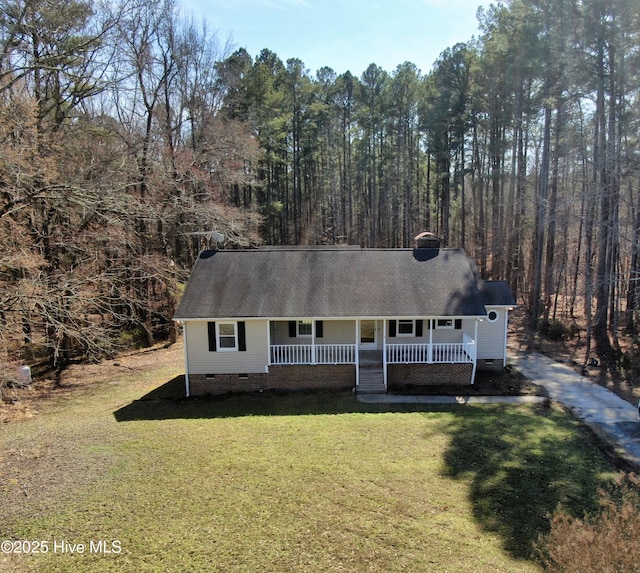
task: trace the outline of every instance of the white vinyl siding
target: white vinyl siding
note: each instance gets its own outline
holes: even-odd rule
[[[473,337],[474,333],[473,327],[470,323],[468,326],[464,320],[462,329],[436,329],[432,330],[432,341],[435,343],[455,343],[462,342],[463,333],[466,331]]]
[[[245,320],[246,351],[233,350],[217,351],[210,351],[208,343],[208,321],[185,321],[185,328],[187,332],[188,346],[186,353],[188,364],[188,373],[193,374],[207,374],[264,373],[267,364],[268,352],[268,320]],[[220,321],[224,324],[230,321]]]
[[[498,313],[498,318],[495,322],[491,322],[486,319],[481,321],[478,325],[478,359],[489,359],[500,360],[504,359],[506,341],[505,336],[505,323],[507,315],[507,310],[503,308],[487,306],[487,312],[494,311]]]
[[[432,339],[433,343],[460,343],[463,339],[463,335],[465,332],[473,338],[475,329],[475,318],[473,319],[461,319],[461,327],[458,329],[455,328],[456,323],[456,319],[443,319],[446,320],[451,320],[451,327],[443,328],[444,327],[437,328],[435,318],[432,322],[434,327],[432,331]]]
[[[323,320],[323,337],[317,337],[317,324],[316,327],[316,344],[355,344],[355,320]],[[271,344],[287,345],[294,344],[311,344],[311,337],[298,336],[294,337],[289,337],[289,321],[281,321],[273,321],[271,325]]]
[[[356,320],[325,320],[323,323],[323,338],[317,340],[318,343],[325,344],[354,344],[356,336]]]

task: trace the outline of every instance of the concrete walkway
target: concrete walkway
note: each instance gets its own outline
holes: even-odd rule
[[[431,404],[454,404],[465,405],[488,404],[509,403],[513,404],[534,403],[540,403],[544,401],[545,397],[533,396],[477,396],[461,395],[457,396],[435,395],[405,395],[383,394],[357,394],[358,401],[371,404],[378,403],[408,403]]]
[[[605,440],[611,444],[617,455],[626,460],[636,468],[640,468],[640,423],[638,411],[636,407],[605,388],[584,378],[570,367],[537,353],[515,353],[509,355],[509,362],[531,381],[544,387],[552,399],[561,403]]]
[[[513,353],[508,356],[510,364],[533,382],[545,388],[552,399],[560,403],[586,424],[598,435],[612,446],[617,456],[625,460],[640,471],[640,422],[638,409],[612,392],[586,379],[569,367],[537,353]],[[544,398],[533,396],[413,396],[382,394],[362,395],[357,396],[359,401],[367,403],[404,403],[472,405],[477,404],[504,403],[540,403]]]

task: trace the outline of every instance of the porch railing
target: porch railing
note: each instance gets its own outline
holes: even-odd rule
[[[476,356],[476,345],[474,340],[470,336],[465,333],[463,337],[463,342],[459,343],[408,344],[395,344],[387,345],[386,350],[386,363],[474,363]]]
[[[351,364],[355,363],[355,352],[356,348],[355,344],[324,344],[320,345],[272,345],[270,358],[273,365],[310,364]]]
[[[348,364],[355,363],[355,344],[327,344],[323,345],[315,345],[316,357],[316,363],[321,364]]]
[[[428,344],[414,344],[405,343],[401,344],[395,344],[387,345],[386,350],[386,363],[426,363],[431,362],[431,349],[432,345]]]
[[[466,344],[462,343],[438,343],[433,345],[433,363],[464,363],[473,362],[472,358],[467,351]]]
[[[476,343],[466,332],[463,336],[463,342],[458,343],[406,344],[392,344],[386,345],[386,363],[474,363],[476,358]],[[271,345],[270,350],[270,361],[271,365],[314,364],[356,364],[356,344],[322,344],[320,345]]]

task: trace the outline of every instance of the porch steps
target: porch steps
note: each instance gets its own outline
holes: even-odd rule
[[[386,391],[384,383],[383,367],[371,366],[361,366],[359,370],[359,383],[357,387],[357,393],[368,394],[376,394],[385,393]]]

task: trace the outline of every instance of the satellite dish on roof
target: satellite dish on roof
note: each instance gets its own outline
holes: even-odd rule
[[[184,233],[184,235],[191,236],[202,236],[206,238],[207,242],[211,241],[214,243],[212,247],[216,247],[225,241],[225,235],[213,229],[211,231],[195,232]]]

